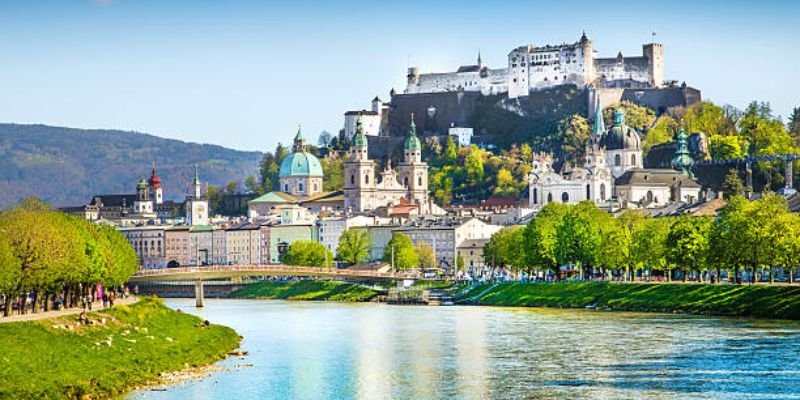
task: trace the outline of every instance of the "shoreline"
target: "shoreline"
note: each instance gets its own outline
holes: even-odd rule
[[[138,390],[176,384],[182,381],[202,377],[214,372],[219,361],[229,358],[240,345],[242,339],[233,329],[209,323],[198,317],[169,308],[159,299],[144,297],[132,305],[120,305],[89,313],[90,325],[79,325],[71,314],[40,320],[0,324],[0,398],[95,398],[123,398]]]

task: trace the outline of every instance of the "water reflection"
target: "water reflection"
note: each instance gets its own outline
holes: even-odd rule
[[[800,326],[794,323],[645,314],[607,313],[578,310],[512,309],[469,307],[397,307],[375,304],[349,304],[214,300],[203,310],[195,310],[187,300],[168,303],[235,329],[246,338],[243,347],[251,353],[246,360],[229,360],[223,363],[232,370],[170,388],[165,392],[141,392],[130,397],[138,399],[201,399],[224,398],[253,399],[482,399],[491,398],[716,399],[800,398]],[[238,368],[243,362],[254,366]]]

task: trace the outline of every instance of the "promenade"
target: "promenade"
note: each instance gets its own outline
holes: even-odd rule
[[[31,321],[54,318],[64,316],[80,314],[85,309],[81,307],[74,307],[65,309],[34,313],[23,314],[21,315],[13,315],[6,317],[0,316],[0,323],[20,322]],[[115,300],[115,306],[133,304],[139,300],[136,296],[130,296],[128,297]],[[102,302],[93,302],[93,304],[91,312],[100,311],[114,307],[103,307]],[[90,312],[87,308],[86,312]]]

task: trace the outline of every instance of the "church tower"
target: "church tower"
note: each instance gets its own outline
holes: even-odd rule
[[[426,206],[428,201],[428,165],[421,160],[421,154],[422,148],[421,143],[416,133],[416,128],[414,120],[414,115],[412,112],[410,126],[408,134],[404,144],[404,158],[403,162],[399,164],[399,172],[401,183],[407,190],[407,200],[411,203],[418,204],[422,206]]]
[[[345,209],[357,212],[374,209],[374,203],[376,187],[375,178],[375,166],[374,162],[368,158],[368,143],[366,135],[364,133],[360,116],[356,123],[356,130],[350,150],[350,159],[344,163],[344,174],[345,182],[344,186],[345,200]]]
[[[134,211],[136,214],[145,215],[153,214],[153,203],[150,197],[150,190],[147,182],[143,177],[138,184],[136,191],[137,195],[136,199],[134,203]]]
[[[150,188],[150,196],[153,201],[157,204],[163,204],[163,191],[160,178],[157,176],[156,172],[155,163],[153,163],[152,172],[151,177],[147,180]]]
[[[209,212],[209,204],[208,199],[202,196],[202,186],[200,182],[197,167],[195,165],[195,175],[192,183],[193,191],[193,195],[187,197],[185,204],[186,220],[186,225],[210,225]]]

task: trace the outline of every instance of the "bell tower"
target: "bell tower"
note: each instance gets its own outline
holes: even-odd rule
[[[399,164],[400,182],[407,190],[407,199],[409,202],[421,205],[426,205],[428,201],[428,164],[422,161],[421,156],[422,146],[416,132],[416,127],[414,119],[414,115],[412,112],[409,131],[404,144],[404,158],[403,162]]]
[[[356,130],[350,150],[350,159],[344,163],[344,175],[345,209],[358,212],[359,211],[369,210],[374,208],[373,201],[376,188],[375,179],[375,166],[374,162],[368,158],[368,143],[366,135],[364,133],[360,116],[356,124]]]

